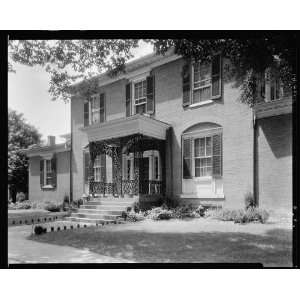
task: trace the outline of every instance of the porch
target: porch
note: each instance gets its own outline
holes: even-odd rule
[[[145,195],[154,197],[165,194],[166,174],[165,158],[166,154],[166,132],[170,125],[143,115],[136,115],[132,117],[109,121],[102,124],[95,124],[81,130],[87,131],[89,142],[86,148],[89,154],[88,175],[88,180],[86,184],[86,193],[92,195],[93,197],[110,195],[116,197],[129,197]]]

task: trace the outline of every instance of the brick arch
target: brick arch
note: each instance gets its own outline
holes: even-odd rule
[[[222,128],[222,126],[216,123],[208,122],[201,122],[190,126],[183,131],[182,134],[183,134],[196,131],[206,130],[213,129]]]

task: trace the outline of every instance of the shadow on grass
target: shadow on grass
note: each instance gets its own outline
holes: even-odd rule
[[[74,231],[53,232],[43,235],[30,237],[31,240],[59,245],[70,246],[81,249],[86,248],[96,253],[116,258],[128,259],[136,262],[149,263],[261,263],[265,266],[292,266],[292,231],[285,229],[273,229],[266,232],[266,235],[260,235],[238,232],[210,232],[188,233],[155,233],[131,230],[129,231],[103,231],[96,228],[88,228]]]

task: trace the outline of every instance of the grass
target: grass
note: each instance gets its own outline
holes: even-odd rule
[[[233,229],[224,231],[216,230],[212,224],[212,231],[207,227],[203,230],[198,230],[192,229],[193,223],[190,225],[184,221],[180,221],[174,222],[174,230],[172,230],[172,224],[167,226],[165,231],[163,222],[171,222],[169,221],[161,221],[159,222],[154,222],[156,227],[161,229],[156,231],[150,230],[151,224],[144,227],[139,224],[131,224],[129,228],[124,225],[115,225],[98,228],[93,227],[71,231],[52,232],[39,236],[33,236],[30,238],[36,241],[49,243],[59,245],[66,245],[81,249],[86,248],[96,253],[116,258],[122,258],[131,260],[135,262],[152,263],[244,263],[261,263],[265,266],[292,266],[292,230],[287,228],[277,228],[271,227],[262,233],[261,231],[255,233],[243,230],[251,225],[233,225],[238,229]],[[185,228],[179,231],[178,228]]]

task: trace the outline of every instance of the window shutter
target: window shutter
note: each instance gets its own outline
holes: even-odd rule
[[[183,139],[183,177],[184,179],[188,179],[192,178],[192,139],[190,138],[187,138]]]
[[[221,71],[222,67],[221,69],[222,64],[221,55],[214,55],[212,61],[212,98],[217,98],[221,97],[221,90],[222,86],[221,81],[222,80]]]
[[[146,108],[147,106],[147,112],[148,114],[152,114],[154,113],[155,105],[155,97],[154,92],[155,88],[154,84],[155,84],[154,76],[152,75],[153,76],[148,76],[146,79],[146,91],[147,103]]]
[[[213,162],[212,166],[213,170],[213,176],[222,176],[222,135],[220,134],[216,134],[218,135],[213,135]]]
[[[183,106],[187,106],[191,104],[191,92],[190,73],[190,64],[188,63],[184,65],[182,71],[182,79],[183,97]]]
[[[129,84],[126,84],[126,105],[125,103],[126,107],[126,117],[129,117],[131,114],[131,83],[127,83]]]
[[[99,111],[100,115],[99,117],[100,123],[106,122],[105,121],[106,114],[105,109],[105,95],[106,94],[102,93],[100,95],[100,107]]]
[[[43,187],[44,185],[44,161],[42,158],[40,161],[40,186]]]
[[[51,182],[52,186],[55,187],[57,186],[57,168],[56,163],[57,159],[55,154],[51,160],[52,175]]]
[[[86,100],[84,102],[84,127],[89,126],[89,102],[90,101]]]
[[[101,154],[100,157],[100,165],[102,166],[101,181],[102,181],[106,182],[106,156],[105,154]]]
[[[90,153],[88,152],[84,152],[84,182],[87,183],[88,183],[89,175],[89,171],[90,157]]]

